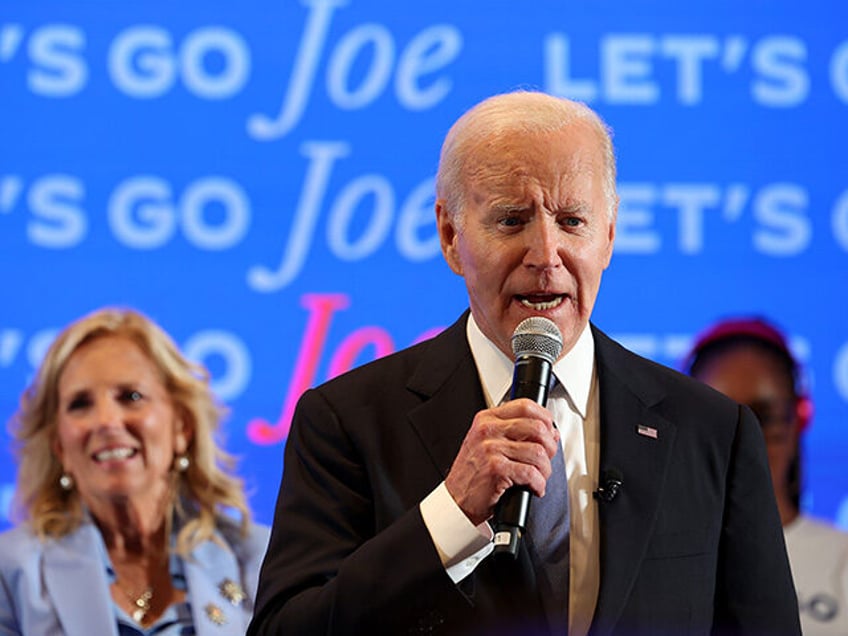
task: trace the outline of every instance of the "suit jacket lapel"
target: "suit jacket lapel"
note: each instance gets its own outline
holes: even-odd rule
[[[211,540],[203,543],[194,550],[190,558],[184,560],[184,568],[195,629],[198,636],[239,636],[245,633],[251,610],[249,606],[250,599],[246,598],[237,603],[233,602],[232,594],[226,591],[223,584],[231,582],[241,586],[241,576],[237,560],[233,552]]]
[[[600,475],[613,467],[621,472],[623,484],[620,495],[612,502],[598,502],[600,523],[600,588],[592,633],[608,633],[614,626],[622,610],[645,553],[657,513],[667,468],[676,433],[675,425],[658,415],[653,408],[664,397],[661,389],[646,381],[633,363],[633,355],[594,329],[600,387],[600,426],[601,448]]]
[[[97,634],[118,636],[117,626],[102,559],[91,556],[101,554],[100,539],[94,526],[87,522],[74,532],[59,539],[48,541],[44,549],[44,569],[45,585],[55,607],[65,634]]]
[[[422,441],[428,453],[443,477],[447,475],[474,416],[479,411],[485,408],[485,400],[474,361],[464,333],[468,312],[466,311],[460,319],[432,341],[407,385],[409,390],[421,396],[422,403],[409,412],[409,422]]]

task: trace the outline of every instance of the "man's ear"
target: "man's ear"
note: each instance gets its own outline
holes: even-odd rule
[[[617,195],[612,213],[608,235],[608,242],[607,251],[605,257],[605,262],[604,269],[606,269],[610,264],[614,249],[615,237],[616,233],[617,217],[618,208],[620,199]]]
[[[459,257],[457,244],[458,236],[454,215],[449,212],[446,207],[446,201],[442,199],[437,199],[435,206],[437,229],[439,234],[441,250],[445,260],[453,272],[461,276],[463,275],[461,261]]]

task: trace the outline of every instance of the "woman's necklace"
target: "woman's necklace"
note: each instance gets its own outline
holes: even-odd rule
[[[131,615],[132,619],[138,624],[142,624],[151,607],[151,602],[153,595],[153,589],[149,586],[143,590],[141,594],[137,596],[130,593],[116,581],[116,584],[127,597],[130,602],[134,605],[135,609],[132,610]]]

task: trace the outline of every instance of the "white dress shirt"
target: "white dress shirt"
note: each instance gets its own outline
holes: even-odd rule
[[[559,429],[563,447],[568,484],[571,525],[570,534],[569,635],[581,636],[588,633],[597,600],[599,581],[599,547],[597,506],[592,494],[597,487],[599,464],[599,405],[596,374],[594,368],[594,343],[591,330],[587,325],[574,347],[554,365],[554,373],[565,391],[555,390],[550,394],[547,405]],[[493,550],[493,531],[486,521],[475,528],[450,495],[443,481],[420,505],[422,516],[448,574],[454,582],[459,582],[469,575]],[[467,335],[488,408],[508,399],[511,386],[514,363],[483,335],[473,318],[468,316]]]

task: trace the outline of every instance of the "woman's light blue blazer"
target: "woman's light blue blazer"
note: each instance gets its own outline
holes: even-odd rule
[[[93,522],[88,520],[70,535],[42,542],[24,525],[0,534],[0,635],[22,634],[43,636],[76,635],[119,636],[103,557],[102,538]],[[188,599],[197,636],[242,636],[246,631],[253,609],[259,571],[270,533],[267,527],[253,524],[247,537],[241,537],[234,526],[225,522],[217,533],[218,541],[207,541],[199,545],[183,563]],[[232,601],[232,583],[237,583],[248,597],[236,605]]]

